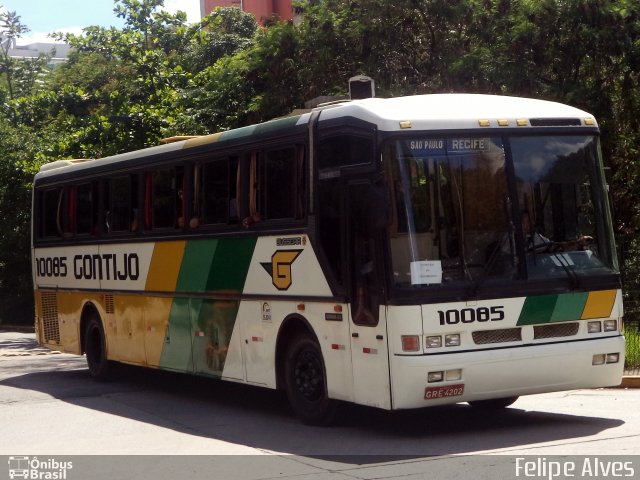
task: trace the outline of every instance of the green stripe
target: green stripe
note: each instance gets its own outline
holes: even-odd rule
[[[517,323],[517,326],[542,324],[553,322],[561,322],[579,320],[581,317],[589,295],[587,292],[553,295],[548,295],[527,297],[525,301]]]
[[[527,297],[523,306],[517,325],[531,325],[544,323],[548,323],[552,316],[557,300],[557,295],[543,295],[545,296]]]
[[[236,301],[176,298],[173,301],[160,363],[161,368],[220,376],[226,359],[226,352],[237,317],[240,302]],[[218,291],[242,293],[257,240],[255,237],[243,239],[219,239],[192,240],[187,242],[178,278],[176,290],[180,292],[214,292]]]
[[[581,318],[588,296],[588,292],[583,292],[577,293],[562,294],[558,296],[558,300],[550,321],[553,322],[559,322],[577,320]]]
[[[196,240],[187,242],[176,289],[178,292],[204,292],[207,284],[216,250],[218,245],[218,240]]]
[[[220,240],[210,269],[206,286],[206,291],[217,291],[221,290],[242,292],[243,290],[251,260],[256,243],[257,238]]]
[[[169,321],[165,335],[165,343],[162,352],[160,362],[160,367],[173,370],[190,372],[193,371],[191,348],[191,339],[192,335],[188,299],[174,299],[171,309]]]

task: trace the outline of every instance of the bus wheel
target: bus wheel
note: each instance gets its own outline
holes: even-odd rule
[[[97,314],[93,313],[89,319],[85,331],[85,350],[88,368],[92,377],[97,380],[104,380],[108,379],[110,362],[107,359],[106,344],[104,332],[101,320]]]
[[[487,410],[496,410],[503,409],[513,404],[520,397],[516,396],[511,397],[501,398],[495,399],[472,401],[468,402],[471,406],[475,408],[479,408]]]
[[[327,394],[325,368],[320,348],[316,341],[308,335],[301,335],[294,338],[287,351],[285,362],[285,386],[288,400],[294,413],[306,424],[323,426],[328,425],[335,419],[338,405],[338,401],[329,399]]]

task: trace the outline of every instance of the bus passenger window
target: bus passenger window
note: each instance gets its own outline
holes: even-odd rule
[[[108,232],[126,232],[130,231],[132,218],[132,190],[131,179],[128,175],[113,178],[110,182],[109,194],[111,202],[106,204],[111,206],[107,212],[106,221]]]
[[[235,168],[233,183],[230,179],[230,163],[234,162],[237,169],[237,159],[226,159],[226,158],[203,164],[202,169],[202,213],[203,223],[208,225],[219,224],[227,224],[230,220],[230,210],[229,206],[230,200],[230,190],[232,185],[235,192]]]
[[[152,173],[152,228],[170,228],[174,226],[174,222],[176,198],[175,181],[173,169],[168,168],[158,170]]]
[[[257,172],[257,181],[254,186],[256,204],[255,213],[263,219],[296,219],[297,191],[302,189],[297,183],[298,162],[295,147],[287,148],[269,151],[258,161]],[[254,213],[252,209],[252,218]]]
[[[90,183],[82,184],[76,187],[76,204],[75,208],[76,226],[76,233],[80,235],[85,235],[96,234],[95,230],[97,217],[97,183]]]
[[[58,206],[61,199],[62,189],[57,188],[44,191],[42,194],[42,237],[46,238],[57,237],[61,234],[58,229]]]

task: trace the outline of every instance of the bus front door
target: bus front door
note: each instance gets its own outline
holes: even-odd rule
[[[376,224],[384,214],[380,209],[378,193],[372,182],[359,180],[348,183],[348,214],[346,218],[347,223],[350,273],[351,282],[350,295],[350,324],[352,363],[354,384],[354,401],[360,404],[389,409],[391,404],[386,318],[386,309],[383,302],[382,257],[380,252],[382,228]]]

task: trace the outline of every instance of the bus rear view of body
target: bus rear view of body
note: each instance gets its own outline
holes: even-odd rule
[[[86,355],[92,375],[103,378],[114,361],[189,373],[285,390],[295,413],[307,423],[328,424],[342,401],[388,409],[405,409],[460,402],[487,407],[505,407],[524,394],[618,385],[623,370],[622,300],[596,120],[588,113],[557,103],[509,97],[446,94],[355,101],[323,106],[301,115],[98,160],[55,162],[35,176],[33,245],[37,332],[43,346]]]

